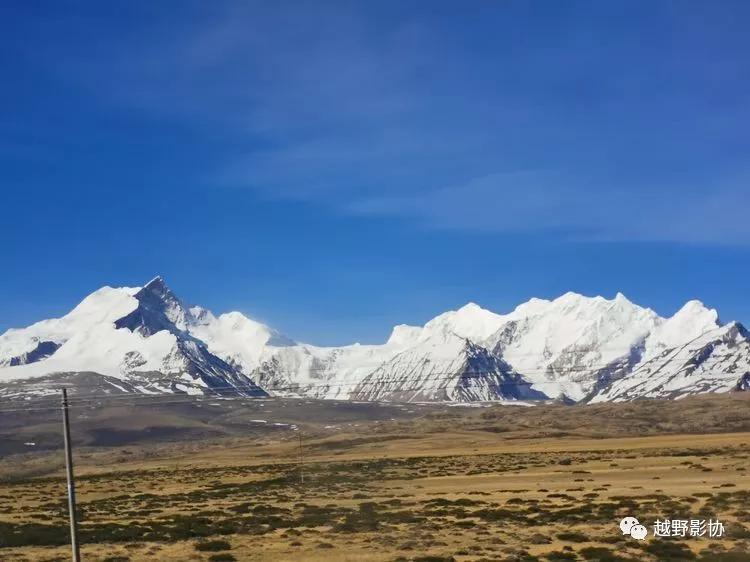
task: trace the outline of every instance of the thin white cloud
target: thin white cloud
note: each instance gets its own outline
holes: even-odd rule
[[[417,196],[413,195],[364,199],[351,203],[347,208],[355,213],[413,218],[424,226],[448,229],[474,230],[487,232],[520,231],[556,231],[571,239],[579,240],[703,242],[745,245],[750,238],[750,221],[746,220],[746,212],[750,205],[750,190],[745,182],[734,182],[717,189],[686,190],[677,196],[671,191],[644,188],[625,190],[574,186],[574,179],[550,172],[522,172],[489,175],[474,179],[464,184],[443,188]]]
[[[216,184],[257,190],[266,195],[314,201],[344,213],[403,217],[424,227],[489,232],[545,230],[563,231],[576,239],[743,243],[750,239],[750,223],[744,215],[749,203],[747,182],[740,171],[721,169],[695,178],[674,164],[675,144],[691,142],[685,154],[695,154],[703,127],[715,136],[732,127],[732,110],[719,107],[709,116],[694,111],[693,100],[701,91],[652,88],[665,63],[644,58],[642,68],[629,64],[630,38],[611,37],[610,48],[601,53],[589,27],[583,35],[572,28],[486,50],[467,47],[471,37],[453,35],[419,14],[382,20],[356,6],[313,3],[290,10],[266,4],[241,3],[217,6],[202,3],[204,13],[190,17],[177,14],[171,24],[120,37],[107,36],[102,49],[78,52],[75,58],[54,55],[56,71],[108,100],[192,125],[210,135],[229,137],[248,150],[234,153],[212,175]],[[632,130],[617,115],[623,108],[638,109],[691,112],[690,134],[679,139],[680,128],[667,135],[657,122],[650,129]],[[658,146],[664,143],[667,172],[649,178],[649,170],[662,164],[640,144]],[[718,82],[731,75],[740,59],[730,59],[715,78]],[[688,68],[680,70],[694,83]]]

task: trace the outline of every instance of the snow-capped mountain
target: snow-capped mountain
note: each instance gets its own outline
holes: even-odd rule
[[[21,330],[9,330],[0,337],[0,381],[87,372],[103,375],[106,385],[120,387],[112,381],[121,380],[139,392],[236,393],[251,395],[265,395],[242,371],[208,350],[204,342],[190,334],[189,330],[198,320],[169,289],[161,278],[157,277],[142,288],[103,288],[90,295],[68,314],[58,319],[43,321]]]
[[[485,348],[450,331],[435,337],[425,338],[412,347],[400,353],[365,377],[353,390],[350,397],[359,400],[442,401],[534,400],[547,399],[546,395],[531,388],[528,382],[499,356],[493,354]]]
[[[451,311],[437,317],[423,327],[397,325],[386,343],[381,345],[353,345],[327,348],[301,344],[278,350],[253,373],[255,381],[265,388],[272,388],[281,393],[288,392],[300,393],[317,398],[403,400],[408,396],[415,400],[445,400],[454,399],[450,390],[459,386],[458,380],[463,372],[464,385],[471,386],[474,390],[456,394],[455,399],[469,399],[470,395],[499,399],[498,390],[478,390],[484,383],[475,375],[468,376],[467,370],[479,371],[477,367],[471,368],[469,348],[480,348],[470,340],[482,338],[494,332],[499,316],[474,304],[470,304],[457,311]],[[516,376],[509,367],[499,368],[492,363],[494,371],[489,371],[488,362],[482,368],[482,374],[490,381],[492,373]],[[421,360],[432,361],[433,369],[422,366]],[[384,390],[375,390],[380,379]],[[404,365],[412,365],[412,370],[404,372]],[[427,385],[424,393],[417,387],[421,384]],[[513,394],[503,385],[508,398]],[[532,392],[532,396],[542,396]]]
[[[506,314],[497,314],[472,303],[437,316],[422,326],[397,325],[385,344],[320,347],[296,342],[236,311],[216,316],[201,307],[186,307],[159,276],[141,288],[103,288],[86,297],[70,314],[0,335],[0,383],[12,381],[15,393],[24,381],[42,389],[45,377],[84,374],[88,385],[97,375],[103,388],[116,388],[124,392],[160,392],[301,395],[319,398],[404,401],[534,400],[560,398],[569,401],[629,400],[642,397],[677,397],[692,393],[743,390],[750,388],[750,335],[739,323],[720,324],[716,311],[692,300],[670,318],[663,318],[650,309],[636,305],[620,294],[611,300],[568,293],[554,300],[532,299]]]
[[[750,333],[740,324],[734,322],[706,332],[683,344],[667,349],[640,364],[628,374],[598,390],[591,398],[591,402],[616,401],[625,401],[645,396],[661,398],[675,398],[686,395],[708,392],[727,392],[733,390],[746,390],[750,377]]]
[[[505,315],[496,314],[471,303],[457,310],[441,314],[420,327],[402,325],[396,327],[388,341],[380,346],[348,346],[337,348],[319,348],[303,345],[288,347],[275,353],[255,371],[255,380],[265,388],[282,388],[316,397],[367,400],[452,400],[456,401],[561,398],[567,401],[588,401],[600,396],[613,383],[627,377],[634,384],[647,374],[644,366],[698,338],[722,329],[717,312],[696,301],[690,301],[671,318],[662,318],[652,310],[635,305],[620,293],[611,300],[568,293],[554,300],[533,299]],[[743,388],[741,380],[743,360],[740,356],[730,369],[730,359],[713,369],[723,370],[700,387],[690,384],[670,395],[729,390],[726,382],[731,380],[736,388]],[[663,395],[646,386],[619,399]],[[710,359],[696,350],[691,359],[700,365]],[[728,354],[742,354],[740,341],[748,337],[742,330],[737,345]],[[680,367],[675,361],[668,368],[676,372]]]
[[[715,310],[710,310],[697,301],[691,301],[671,318],[661,318],[653,310],[637,306],[619,292],[612,301],[601,297],[589,298],[572,292],[551,301],[534,299],[519,306],[504,318],[500,329],[486,340],[494,353],[503,357],[533,383],[534,387],[552,396],[563,395],[576,401],[582,400],[603,384],[633,370],[643,362],[674,346],[681,344],[718,327],[718,316]]]

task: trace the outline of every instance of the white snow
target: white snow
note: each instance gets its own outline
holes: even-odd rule
[[[65,342],[74,335],[87,330],[94,326],[110,323],[126,315],[136,308],[138,303],[133,296],[140,288],[119,288],[103,287],[87,297],[68,314],[60,318],[40,321],[26,328],[18,329],[10,329],[0,336],[0,362],[22,354],[35,348],[38,342],[51,341],[59,344]]]
[[[423,340],[452,334],[462,338],[480,341],[488,337],[499,329],[506,319],[502,316],[484,309],[474,303],[469,303],[458,310],[445,312],[426,323],[419,338]]]
[[[647,340],[645,359],[651,359],[665,350],[679,346],[719,327],[718,314],[716,310],[706,308],[703,303],[697,300],[690,300],[680,310],[671,317],[661,322]]]
[[[670,349],[644,362],[626,376],[616,381],[592,398],[592,403],[607,401],[622,401],[641,397],[668,398],[680,394],[694,394],[704,392],[728,392],[736,385],[741,375],[750,371],[750,341],[735,322],[706,332],[684,344]],[[701,361],[696,361],[695,357],[700,357]]]
[[[397,325],[385,344],[323,347],[293,342],[266,325],[235,311],[217,316],[200,307],[185,308],[158,278],[151,282],[165,303],[164,314],[175,327],[146,336],[126,328],[115,329],[115,322],[137,309],[139,288],[102,288],[87,297],[67,315],[0,334],[0,382],[28,378],[59,372],[91,371],[125,380],[137,373],[158,372],[182,381],[176,388],[192,394],[201,394],[208,384],[186,372],[186,357],[182,350],[199,355],[197,339],[211,352],[266,388],[271,394],[336,399],[360,398],[389,400],[393,396],[414,391],[416,401],[432,395],[462,400],[456,386],[460,371],[466,368],[470,352],[501,359],[532,386],[552,398],[563,395],[578,401],[597,390],[596,400],[622,400],[637,395],[728,390],[744,368],[744,338],[719,323],[717,311],[691,300],[670,318],[662,318],[650,309],[635,305],[619,292],[614,298],[588,297],[570,292],[553,300],[533,299],[502,315],[472,303],[437,316],[423,326]],[[46,340],[61,345],[51,357],[27,365],[8,366],[9,360],[28,352]],[[479,400],[495,398],[479,376],[463,380],[464,397]],[[705,338],[731,338],[734,343],[719,342],[702,365],[686,374],[685,365],[706,347]],[[608,388],[596,390],[597,379],[605,371],[624,377]],[[137,382],[141,392],[155,393],[169,388]],[[240,378],[230,383],[242,385]]]
[[[260,362],[269,355],[279,346],[294,345],[292,341],[288,340],[267,326],[251,319],[238,312],[231,312],[215,317],[211,312],[195,306],[191,311],[194,319],[188,326],[188,330],[192,335],[205,343],[209,351],[231,363],[240,366],[245,373],[250,373],[259,366]]]
[[[590,389],[594,381],[589,374],[604,368],[615,361],[627,358],[633,349],[642,345],[646,338],[661,320],[652,310],[635,305],[619,293],[610,301],[600,296],[588,297],[570,292],[552,301],[538,300],[521,305],[505,317],[505,325],[487,340],[488,347],[499,346],[503,357],[519,372],[534,383],[534,387],[553,398],[563,394],[575,400],[582,399]],[[513,327],[510,337],[503,331]]]

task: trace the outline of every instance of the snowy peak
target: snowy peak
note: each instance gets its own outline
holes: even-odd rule
[[[458,309],[446,312],[437,316],[430,320],[422,327],[403,324],[394,327],[390,336],[384,346],[396,350],[423,345],[452,349],[457,345],[465,345],[466,341],[481,341],[496,331],[505,321],[504,317],[483,308],[476,303],[470,302]]]
[[[421,338],[439,337],[444,338],[452,334],[462,338],[478,341],[483,340],[498,330],[505,321],[504,317],[485,309],[474,303],[468,303],[459,309],[447,312],[436,317],[426,323],[421,333]]]
[[[641,397],[664,398],[675,398],[686,395],[710,392],[728,392],[734,390],[743,390],[750,374],[750,333],[739,323],[733,322],[708,331],[689,341],[664,351],[660,354],[643,362],[630,372],[607,385],[590,397],[591,402],[634,400]]]
[[[718,327],[720,324],[719,316],[716,309],[709,309],[700,300],[690,300],[681,309],[670,318],[671,322],[678,320],[684,323],[690,322],[694,325],[699,325],[705,327]]]
[[[95,291],[83,299],[71,312],[59,319],[47,320],[34,325],[58,322],[73,332],[85,326],[103,323],[112,322],[133,310],[137,306],[133,296],[141,289],[137,287],[126,287],[116,288],[105,286]]]
[[[671,317],[662,320],[649,337],[646,343],[646,350],[645,359],[649,359],[658,355],[665,350],[672,348],[693,340],[720,327],[718,312],[714,309],[708,309],[700,300],[690,300],[684,306]]]
[[[168,292],[171,293],[171,290],[167,287],[164,279],[161,275],[157,275],[142,287],[142,289],[153,290],[151,291],[164,293]]]
[[[673,316],[669,318],[670,322],[678,323],[684,325],[688,325],[715,328],[720,325],[718,312],[714,309],[709,309],[700,300],[690,300],[677,312]]]
[[[702,337],[710,337],[716,334],[720,334],[722,341],[726,343],[731,342],[737,343],[742,342],[750,342],[750,331],[742,324],[736,321],[732,321],[711,331],[705,333]],[[697,338],[698,342],[701,338]]]
[[[387,341],[386,345],[393,345],[398,346],[416,342],[421,334],[423,328],[419,327],[402,324],[394,327],[388,340]]]
[[[638,360],[644,341],[660,322],[660,318],[652,310],[636,305],[620,294],[609,300],[601,296],[591,297],[569,292],[551,301],[535,299],[518,307],[505,317],[506,321],[497,332],[487,339],[487,345],[512,365],[519,372],[535,383],[535,387],[553,397],[561,393],[576,400],[582,399],[598,382],[601,377],[610,376],[613,369],[620,369]]]
[[[0,365],[16,365],[32,363],[48,357],[52,346],[59,347],[76,334],[90,330],[96,326],[111,326],[113,322],[135,309],[138,303],[133,297],[139,288],[114,288],[106,286],[89,295],[67,314],[61,317],[38,322],[26,328],[10,329],[0,336]]]
[[[517,306],[508,316],[515,318],[530,316],[541,313],[549,307],[552,301],[538,298],[531,298],[530,300]]]
[[[614,318],[627,316],[640,315],[650,316],[654,318],[659,317],[650,309],[641,307],[635,304],[622,294],[618,292],[613,299],[608,299],[602,296],[589,297],[575,292],[568,292],[552,300],[534,298],[517,306],[512,312],[507,315],[507,319],[516,320],[533,317],[565,318],[592,319],[608,316]]]
[[[601,310],[648,310],[635,304],[626,297],[623,293],[619,292],[612,299],[608,299],[600,295],[591,297],[573,292],[568,292],[552,301],[548,301],[553,309],[560,310],[590,309]]]
[[[191,323],[188,329],[191,335],[205,343],[210,351],[236,367],[246,374],[250,373],[259,366],[262,360],[266,359],[273,349],[296,345],[296,343],[266,325],[251,319],[239,312],[230,312],[216,317],[208,311],[201,309],[199,314],[193,314]],[[195,312],[197,307],[190,310]]]
[[[64,373],[88,372],[95,373],[106,381],[121,380],[129,387],[141,392],[166,392],[264,394],[243,372],[206,348],[206,344],[189,333],[188,329],[198,316],[205,321],[214,318],[210,312],[198,309],[189,311],[159,276],[140,288],[102,288],[85,298],[77,307],[64,317],[41,322],[22,330],[11,330],[0,336],[0,381],[55,376]]]
[[[133,296],[138,302],[137,308],[115,322],[115,327],[119,329],[126,328],[132,331],[137,332],[144,336],[151,336],[162,330],[172,332],[183,331],[187,328],[187,324],[191,314],[166,284],[161,276],[156,276]]]

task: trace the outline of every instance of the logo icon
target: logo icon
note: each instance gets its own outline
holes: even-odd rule
[[[623,518],[620,522],[620,528],[624,536],[625,535],[629,535],[637,540],[644,540],[648,534],[646,527],[640,524],[637,518],[631,516]]]

